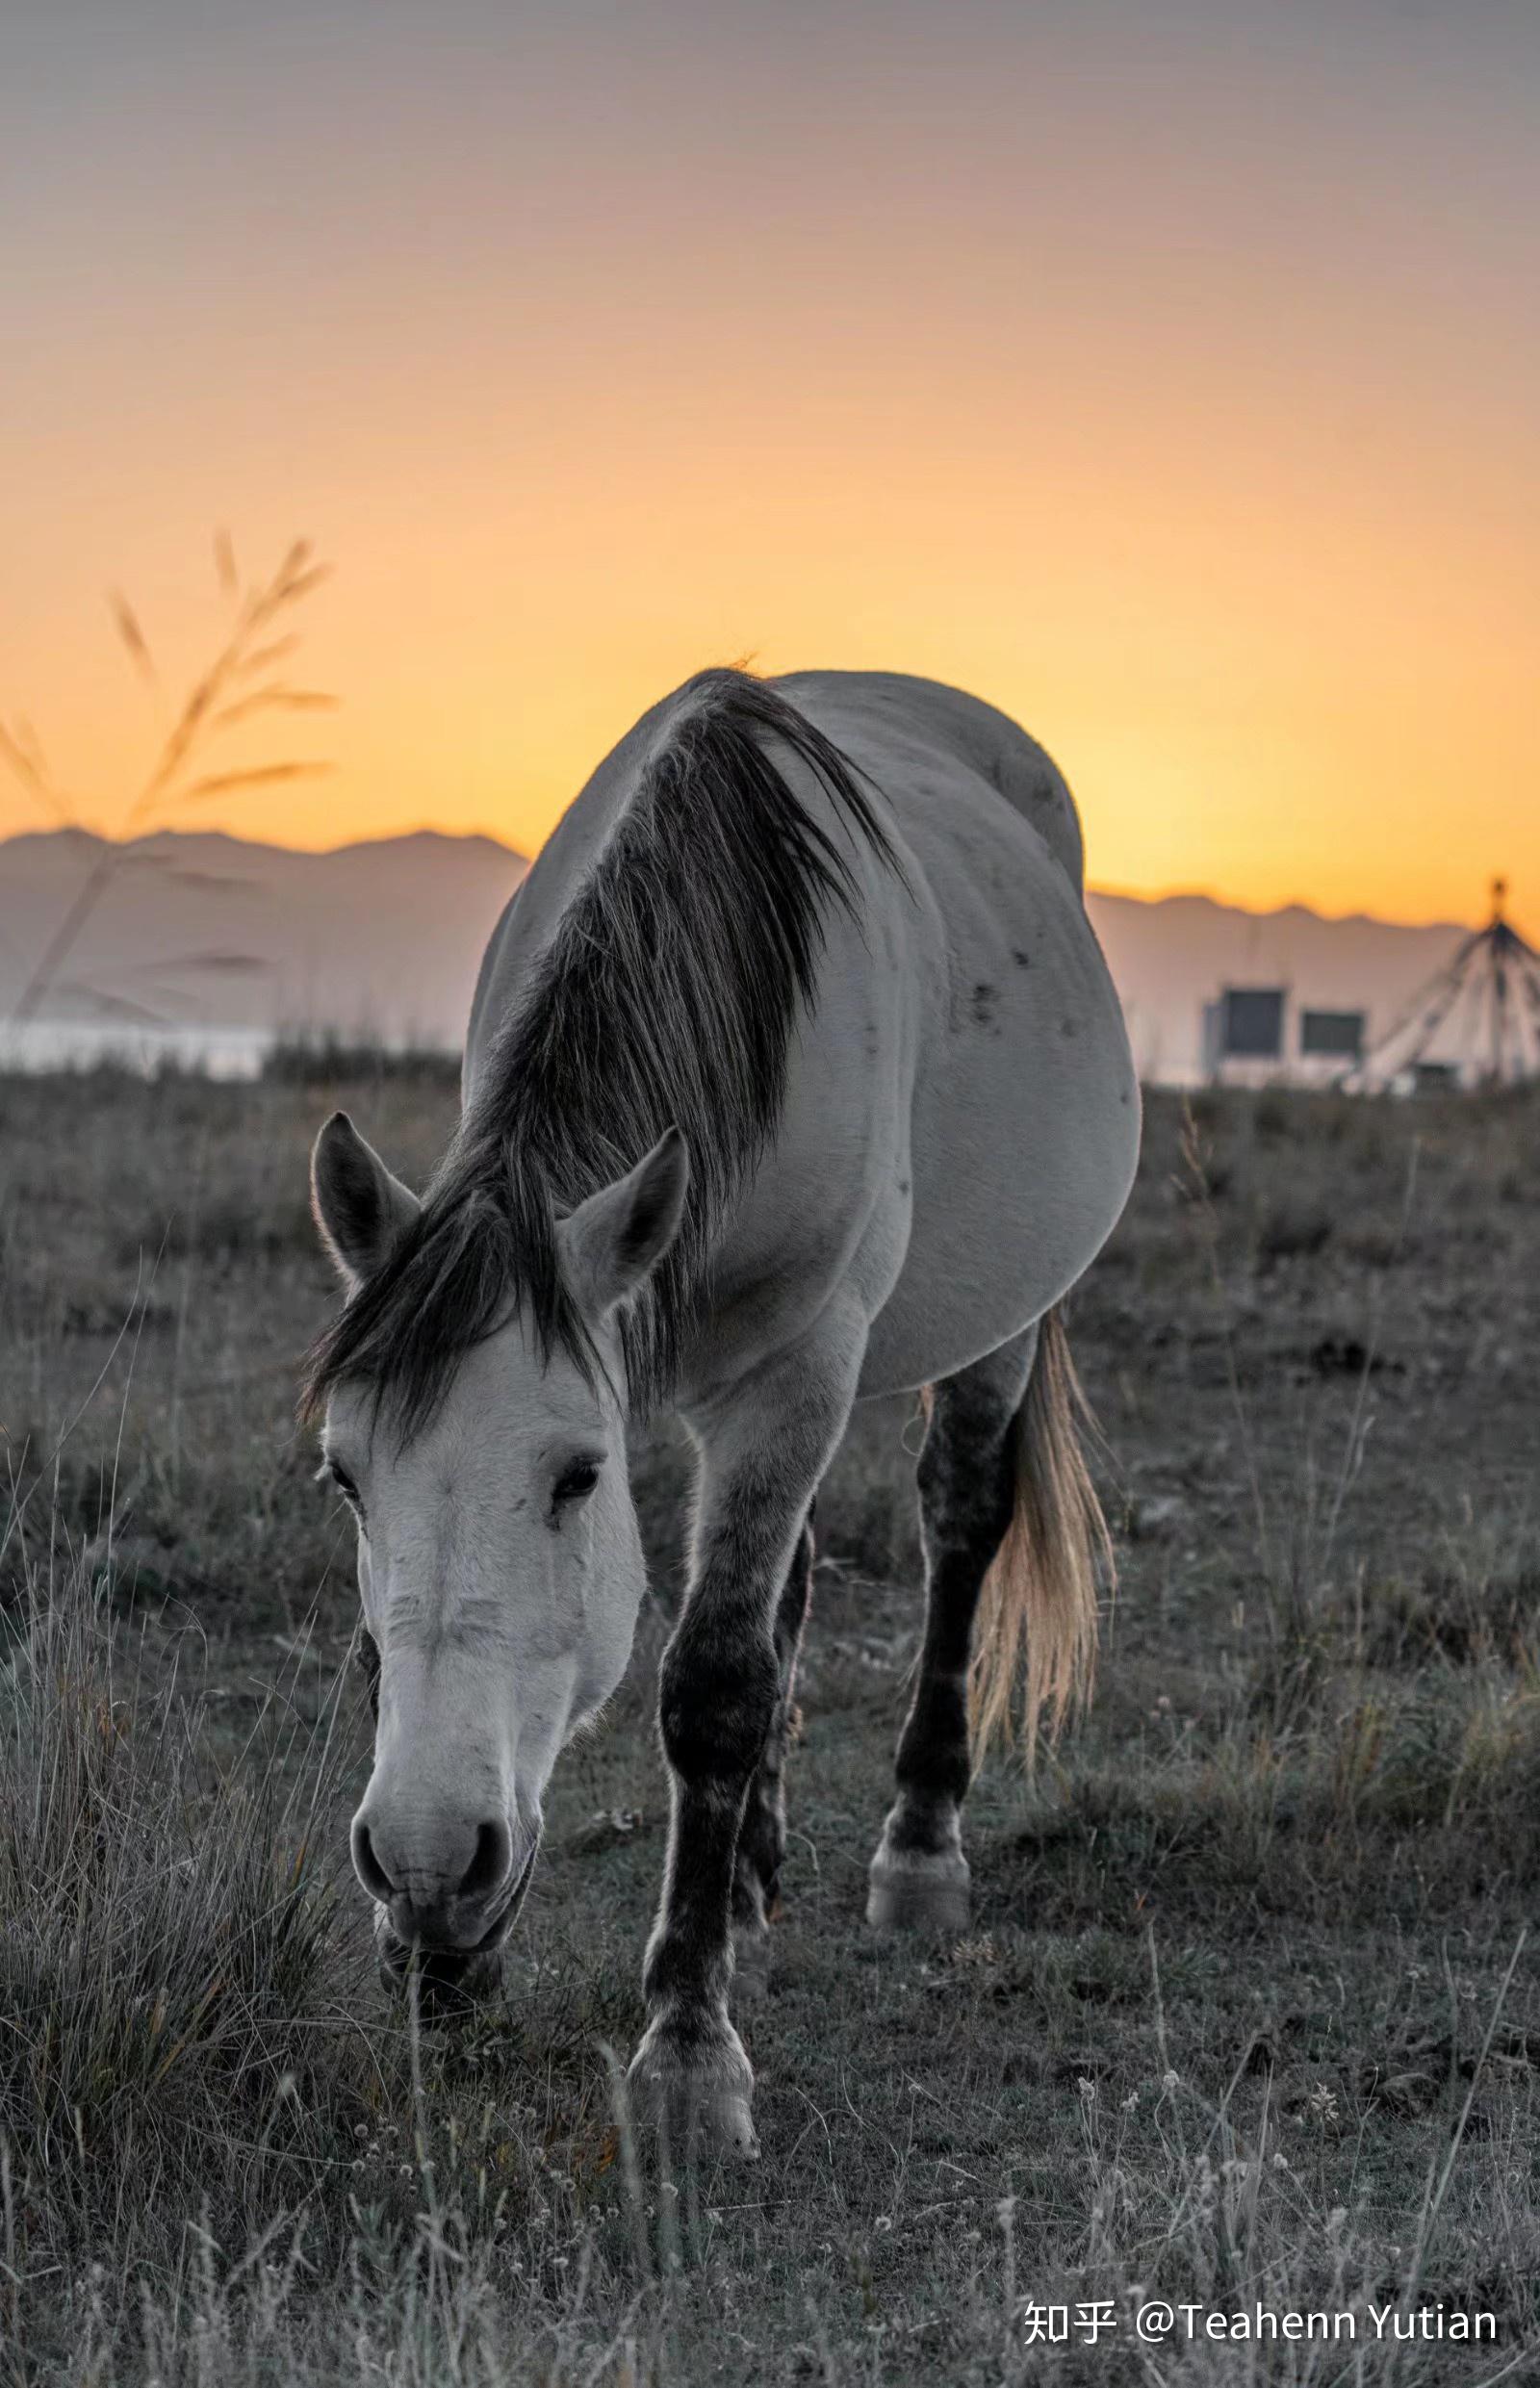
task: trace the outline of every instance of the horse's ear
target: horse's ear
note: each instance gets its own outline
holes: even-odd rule
[[[418,1198],[390,1171],[343,1111],[330,1117],[317,1138],[311,1160],[312,1209],[321,1235],[349,1290],[353,1290],[386,1260],[421,1212]]]
[[[598,1321],[639,1287],[672,1244],[682,1215],[690,1174],[688,1149],[679,1130],[671,1127],[630,1173],[594,1194],[558,1223],[556,1234],[563,1270],[572,1293],[586,1317]]]

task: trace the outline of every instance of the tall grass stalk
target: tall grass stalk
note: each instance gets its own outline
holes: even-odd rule
[[[194,677],[142,781],[121,809],[111,837],[101,843],[73,898],[35,963],[13,1008],[7,1027],[13,1033],[30,1021],[49,995],[101,900],[152,824],[231,793],[286,783],[328,769],[322,760],[283,758],[209,769],[212,752],[230,732],[273,712],[294,713],[329,709],[337,701],[325,692],[296,686],[275,674],[299,644],[294,616],[330,569],[316,561],[308,541],[294,541],[271,577],[240,595],[228,543],[217,546],[221,581],[233,603],[233,619],[211,661]],[[80,826],[53,781],[35,738],[0,731],[0,761],[64,825]],[[155,684],[159,678],[148,643],[127,601],[116,596],[112,603],[116,627],[136,667]]]

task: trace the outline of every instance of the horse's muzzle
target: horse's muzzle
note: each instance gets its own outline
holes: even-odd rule
[[[477,2002],[494,1994],[500,1981],[502,1951],[526,1894],[540,1848],[537,1836],[516,1880],[478,1939],[470,1946],[445,1944],[420,1933],[403,1934],[392,1913],[395,1902],[375,1904],[375,1937],[381,1979],[388,1990],[406,1991],[415,1984],[422,2013],[443,2019],[470,2013]]]

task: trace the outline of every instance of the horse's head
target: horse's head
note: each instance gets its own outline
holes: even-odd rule
[[[682,1140],[671,1133],[628,1175],[591,1196],[555,1226],[556,1263],[601,1365],[586,1368],[557,1346],[544,1350],[517,1307],[456,1355],[427,1416],[405,1425],[388,1387],[342,1375],[326,1391],[323,1468],[355,1513],[364,1623],[378,1655],[374,1767],[351,1830],[354,1868],[374,1901],[386,1969],[400,1974],[415,1945],[427,1982],[475,1986],[508,1933],[534,1866],[546,1786],[560,1748],[613,1691],[626,1666],[646,1579],[628,1481],[617,1311],[664,1253],[679,1225],[689,1170]],[[352,1297],[366,1290],[418,1226],[419,1203],[340,1113],[321,1130],[312,1160],[312,1193],[318,1224]]]

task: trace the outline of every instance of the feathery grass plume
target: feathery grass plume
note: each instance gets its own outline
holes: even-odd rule
[[[18,720],[11,731],[0,721],[0,758],[24,789],[64,826],[75,826],[69,802],[56,786],[34,731],[24,720]]]
[[[119,815],[114,839],[102,843],[79,888],[24,985],[7,1023],[13,1030],[29,1021],[58,983],[67,959],[118,869],[141,843],[156,819],[219,795],[320,774],[331,767],[324,760],[289,758],[193,773],[216,738],[255,715],[269,710],[308,711],[329,708],[335,700],[323,693],[270,680],[252,690],[246,683],[294,651],[299,634],[288,627],[296,609],[326,578],[330,567],[316,562],[309,541],[294,541],[271,577],[241,597],[228,535],[220,532],[215,548],[219,580],[235,605],[234,620],[213,659],[192,681],[143,781]],[[33,797],[67,825],[82,825],[55,787],[34,739],[0,730],[0,759]],[[108,600],[120,638],[141,678],[160,686],[153,653],[137,615],[122,593],[114,590]]]
[[[136,669],[150,687],[159,689],[160,678],[151,650],[136,613],[122,593],[116,589],[109,592],[108,603],[122,642]]]

